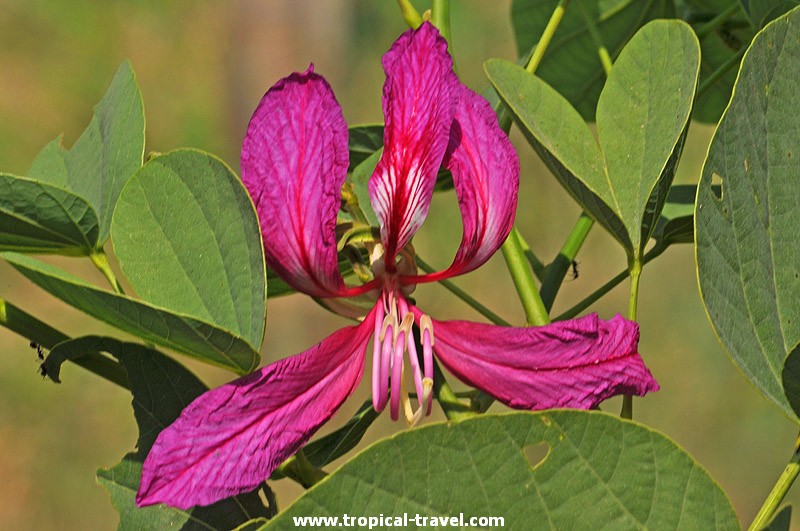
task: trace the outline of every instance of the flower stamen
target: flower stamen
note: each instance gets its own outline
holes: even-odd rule
[[[433,381],[433,375],[434,371],[433,364],[433,352],[434,340],[433,325],[431,319],[428,315],[423,314],[420,318],[420,334],[423,350],[423,364],[424,380]],[[432,401],[430,395],[427,398],[426,415],[430,415],[432,406]]]
[[[373,408],[379,412],[385,408],[387,397],[387,383],[382,380],[382,357],[383,345],[381,339],[382,334],[375,332],[373,335],[373,361],[372,384]],[[378,304],[375,315],[375,326],[374,330],[381,330],[383,324],[385,312],[383,304]]]
[[[404,388],[404,408],[407,422],[410,427],[416,426],[422,418],[424,411],[426,416],[430,414],[429,407],[427,412],[425,412],[426,408],[421,404],[430,404],[432,397],[433,380],[428,378],[422,378],[422,385],[423,391],[421,395],[418,395],[418,400],[421,406],[414,411],[411,406],[409,397],[407,392]]]

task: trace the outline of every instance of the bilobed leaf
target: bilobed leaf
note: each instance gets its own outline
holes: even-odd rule
[[[800,420],[784,393],[786,356],[800,341],[800,247],[797,242],[800,219],[800,187],[796,186],[800,167],[799,150],[800,116],[796,111],[796,103],[800,98],[800,41],[800,9],[796,9],[767,26],[757,35],[743,60],[732,99],[713,137],[700,181],[695,212],[696,257],[701,294],[711,321],[721,341],[736,364],[760,392],[792,419]],[[722,198],[713,193],[712,186],[718,178],[722,184]]]
[[[85,200],[61,188],[29,178],[0,173],[0,251],[72,254],[89,254],[98,244],[99,227],[96,213]]]
[[[597,126],[599,141],[605,160],[612,198],[611,206],[626,226],[630,239],[640,252],[649,239],[671,183],[680,154],[696,88],[700,61],[699,42],[689,26],[681,21],[654,21],[642,28],[622,51],[601,94],[597,109]]]
[[[585,120],[594,121],[596,107],[605,79],[604,71],[598,55],[598,48],[592,37],[586,19],[592,20],[597,28],[602,42],[612,58],[616,57],[629,40],[643,25],[656,18],[672,18],[675,14],[674,2],[669,0],[582,0],[569,6],[537,70],[537,74],[566,98]],[[519,57],[524,56],[539,40],[554,10],[558,4],[558,0],[513,0],[511,14]]]
[[[640,425],[600,412],[568,411],[518,412],[502,415],[486,415],[457,423],[440,423],[406,431],[369,447],[307,492],[271,522],[269,528],[292,529],[294,516],[386,515],[417,514],[426,517],[501,516],[507,529],[739,529],[734,511],[722,490],[690,456],[663,435]],[[525,449],[547,445],[547,454],[540,462],[529,462]]]
[[[182,149],[151,159],[130,179],[120,195],[112,223],[114,250],[125,276],[143,300],[178,313],[192,316],[242,336],[257,350],[263,341],[266,306],[266,271],[258,221],[252,202],[238,177],[219,159],[202,151]]]
[[[606,204],[600,196],[607,190],[605,171],[600,150],[593,136],[583,120],[568,101],[538,77],[532,76],[519,66],[502,60],[490,59],[484,64],[488,77],[529,142],[550,170],[577,201],[620,240],[627,238],[625,229],[618,217]],[[626,247],[632,246],[628,241]]]
[[[591,132],[575,109],[561,95],[539,78],[531,75],[522,68],[506,61],[491,59],[485,63],[485,69],[490,80],[531,145],[550,170],[579,204],[614,235],[627,248],[632,248],[626,229],[619,217],[605,201],[612,202],[601,151]]]
[[[142,99],[130,63],[125,60],[119,68],[102,100],[95,106],[92,120],[70,150],[62,149],[58,140],[50,143],[39,154],[31,167],[30,176],[53,185],[63,187],[86,200],[96,212],[99,222],[98,247],[108,238],[113,211],[118,197],[127,180],[142,164],[144,149],[144,115]]]
[[[554,174],[582,207],[608,230],[632,256],[640,255],[654,228],[671,183],[684,140],[697,80],[699,61],[699,44],[689,26],[679,21],[654,21],[642,28],[623,50],[614,66],[598,103],[598,142],[578,114],[563,97],[543,81],[510,62],[488,60],[485,67],[490,80],[527,138]]]
[[[117,328],[149,341],[175,350],[204,362],[232,370],[240,374],[247,374],[259,364],[260,356],[246,341],[239,336],[201,320],[169,311],[133,298],[103,290],[89,284],[53,266],[27,256],[14,253],[2,253],[0,256],[35,284],[74,307]]]
[[[211,506],[196,508],[186,511],[164,506],[138,508],[135,504],[135,495],[140,483],[142,464],[158,434],[176,419],[182,410],[195,398],[207,390],[206,386],[192,373],[175,361],[157,351],[138,344],[129,343],[106,337],[88,336],[61,343],[55,347],[48,358],[55,357],[62,361],[85,352],[107,352],[118,359],[127,372],[133,396],[132,403],[139,431],[136,451],[128,454],[114,468],[97,470],[98,482],[109,492],[114,506],[120,514],[120,530],[201,528],[206,529],[226,529],[260,516],[268,517],[271,510],[263,505],[256,491],[221,501]]]

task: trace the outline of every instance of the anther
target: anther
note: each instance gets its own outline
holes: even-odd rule
[[[403,317],[402,321],[398,328],[398,333],[403,331],[406,335],[406,337],[410,337],[413,324],[414,324],[414,318],[413,313],[407,312]],[[397,333],[395,337],[396,340]]]
[[[407,391],[403,388],[403,393],[404,409],[407,422],[410,427],[418,425],[424,415],[430,414],[428,405],[432,396],[433,380],[429,378],[423,378],[422,382],[423,386],[423,393],[421,397],[421,401],[422,406],[415,411],[412,409]]]

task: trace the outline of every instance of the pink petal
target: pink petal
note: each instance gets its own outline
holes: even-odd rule
[[[516,208],[519,183],[519,163],[517,155],[507,136],[500,128],[494,111],[485,99],[461,84],[456,115],[450,134],[450,141],[443,165],[451,170],[463,219],[463,236],[453,264],[445,271],[417,278],[416,282],[437,280],[468,272],[485,263],[504,242],[512,227]]]
[[[490,394],[511,407],[523,409],[573,408],[590,409],[609,397],[620,394],[641,395],[660,389],[637,352],[639,334],[637,324],[618,315],[608,322],[593,314],[579,319],[553,323],[543,327],[515,328],[459,321],[434,321],[434,351],[449,371],[465,382]]]
[[[454,116],[459,82],[452,70],[452,61],[447,50],[447,43],[430,23],[424,23],[415,31],[409,30],[400,37],[383,57],[386,80],[383,91],[383,105],[385,117],[384,144],[383,154],[370,180],[369,189],[372,206],[381,224],[381,235],[386,252],[386,264],[393,264],[397,252],[409,241],[426,217],[437,174],[447,146],[449,130]]]
[[[253,489],[268,477],[274,469],[301,447],[321,425],[329,419],[358,386],[363,370],[366,344],[374,326],[372,311],[361,325],[339,330],[308,351],[279,361],[235,381],[201,395],[186,408],[175,422],[160,433],[145,462],[136,503],[140,506],[162,503],[183,509],[198,505],[205,505]]]
[[[242,179],[256,206],[262,231],[268,265],[293,287],[310,295],[327,296],[341,294],[344,284],[338,269],[335,229],[336,216],[340,206],[341,187],[345,179],[348,165],[348,131],[341,109],[325,79],[313,73],[313,65],[304,73],[295,73],[275,84],[263,97],[250,121],[243,143],[241,159]]]

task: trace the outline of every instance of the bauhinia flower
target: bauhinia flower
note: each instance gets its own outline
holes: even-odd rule
[[[499,247],[511,229],[516,207],[519,171],[516,154],[487,102],[460,83],[454,73],[445,40],[427,23],[402,35],[382,58],[387,77],[382,94],[385,117],[384,151],[368,185],[372,207],[380,223],[380,242],[372,246],[372,280],[361,286],[347,287],[338,269],[336,222],[348,166],[348,128],[328,83],[311,68],[278,81],[263,97],[249,124],[242,151],[242,178],[257,207],[268,265],[296,290],[324,299],[377,293],[377,301],[358,326],[344,327],[305,352],[281,360],[196,398],[158,438],[145,462],[136,504],[164,503],[181,508],[207,504],[257,487],[287,458],[294,454],[355,390],[361,379],[371,337],[373,407],[380,412],[388,405],[393,420],[403,412],[411,424],[430,412],[435,355],[452,374],[514,408],[591,408],[615,394],[643,395],[659,388],[637,353],[638,325],[619,316],[605,322],[594,315],[541,327],[515,328],[459,321],[436,321],[421,311],[407,297],[416,284],[455,276],[479,268]],[[437,174],[441,166],[451,171],[463,220],[463,236],[452,265],[439,273],[418,276],[408,244],[427,215]],[[411,372],[417,400],[413,407],[402,378]],[[420,330],[420,350],[411,331],[415,325]]]

